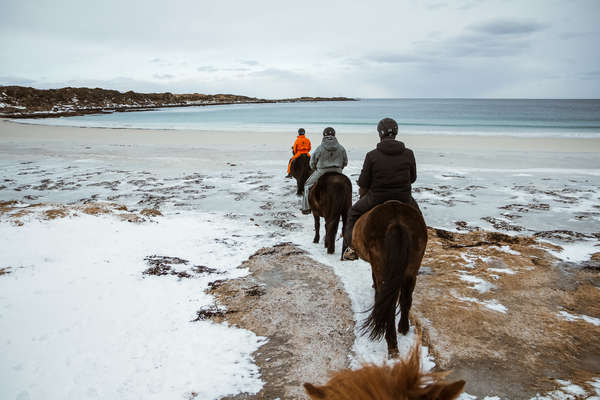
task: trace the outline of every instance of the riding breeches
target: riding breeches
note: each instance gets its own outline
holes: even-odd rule
[[[361,216],[376,206],[389,200],[397,200],[411,205],[420,211],[419,207],[410,192],[387,193],[383,194],[373,194],[369,192],[355,203],[348,212],[348,216],[345,229],[343,234],[345,244],[351,246],[352,240],[352,232],[354,225],[359,218]]]
[[[304,210],[310,210],[310,207],[308,199],[310,189],[318,180],[322,175],[329,172],[333,172],[342,173],[342,168],[330,167],[332,168],[320,169],[313,172],[310,176],[305,183],[301,209]]]

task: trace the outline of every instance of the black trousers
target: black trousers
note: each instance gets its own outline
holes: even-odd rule
[[[397,200],[412,205],[420,212],[418,205],[412,196],[410,192],[380,193],[374,194],[369,192],[355,203],[348,212],[348,217],[344,233],[344,240],[345,244],[351,246],[352,240],[352,232],[354,225],[358,218],[377,205],[389,200]]]

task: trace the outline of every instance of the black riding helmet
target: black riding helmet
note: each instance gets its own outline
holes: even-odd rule
[[[385,118],[380,120],[377,126],[377,130],[379,134],[380,138],[389,137],[395,137],[398,132],[398,126],[395,120],[389,118]]]
[[[335,136],[335,132],[334,128],[330,127],[326,127],[323,132],[323,136]]]
[[[305,133],[305,132],[304,128],[300,128],[298,131],[299,136],[300,135],[304,135]]]

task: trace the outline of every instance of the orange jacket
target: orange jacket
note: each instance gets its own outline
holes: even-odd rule
[[[311,148],[311,144],[310,140],[303,135],[298,135],[298,136],[293,146],[293,151],[294,155],[303,153],[307,153],[310,152]]]

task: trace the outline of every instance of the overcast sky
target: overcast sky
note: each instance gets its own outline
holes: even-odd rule
[[[502,97],[551,98],[600,98],[600,0],[531,0],[513,1],[459,0],[383,1],[273,0],[97,1],[67,0],[0,0],[0,85],[15,84],[38,87],[89,86],[122,90],[215,93],[231,93],[270,98],[304,96],[403,97]]]

